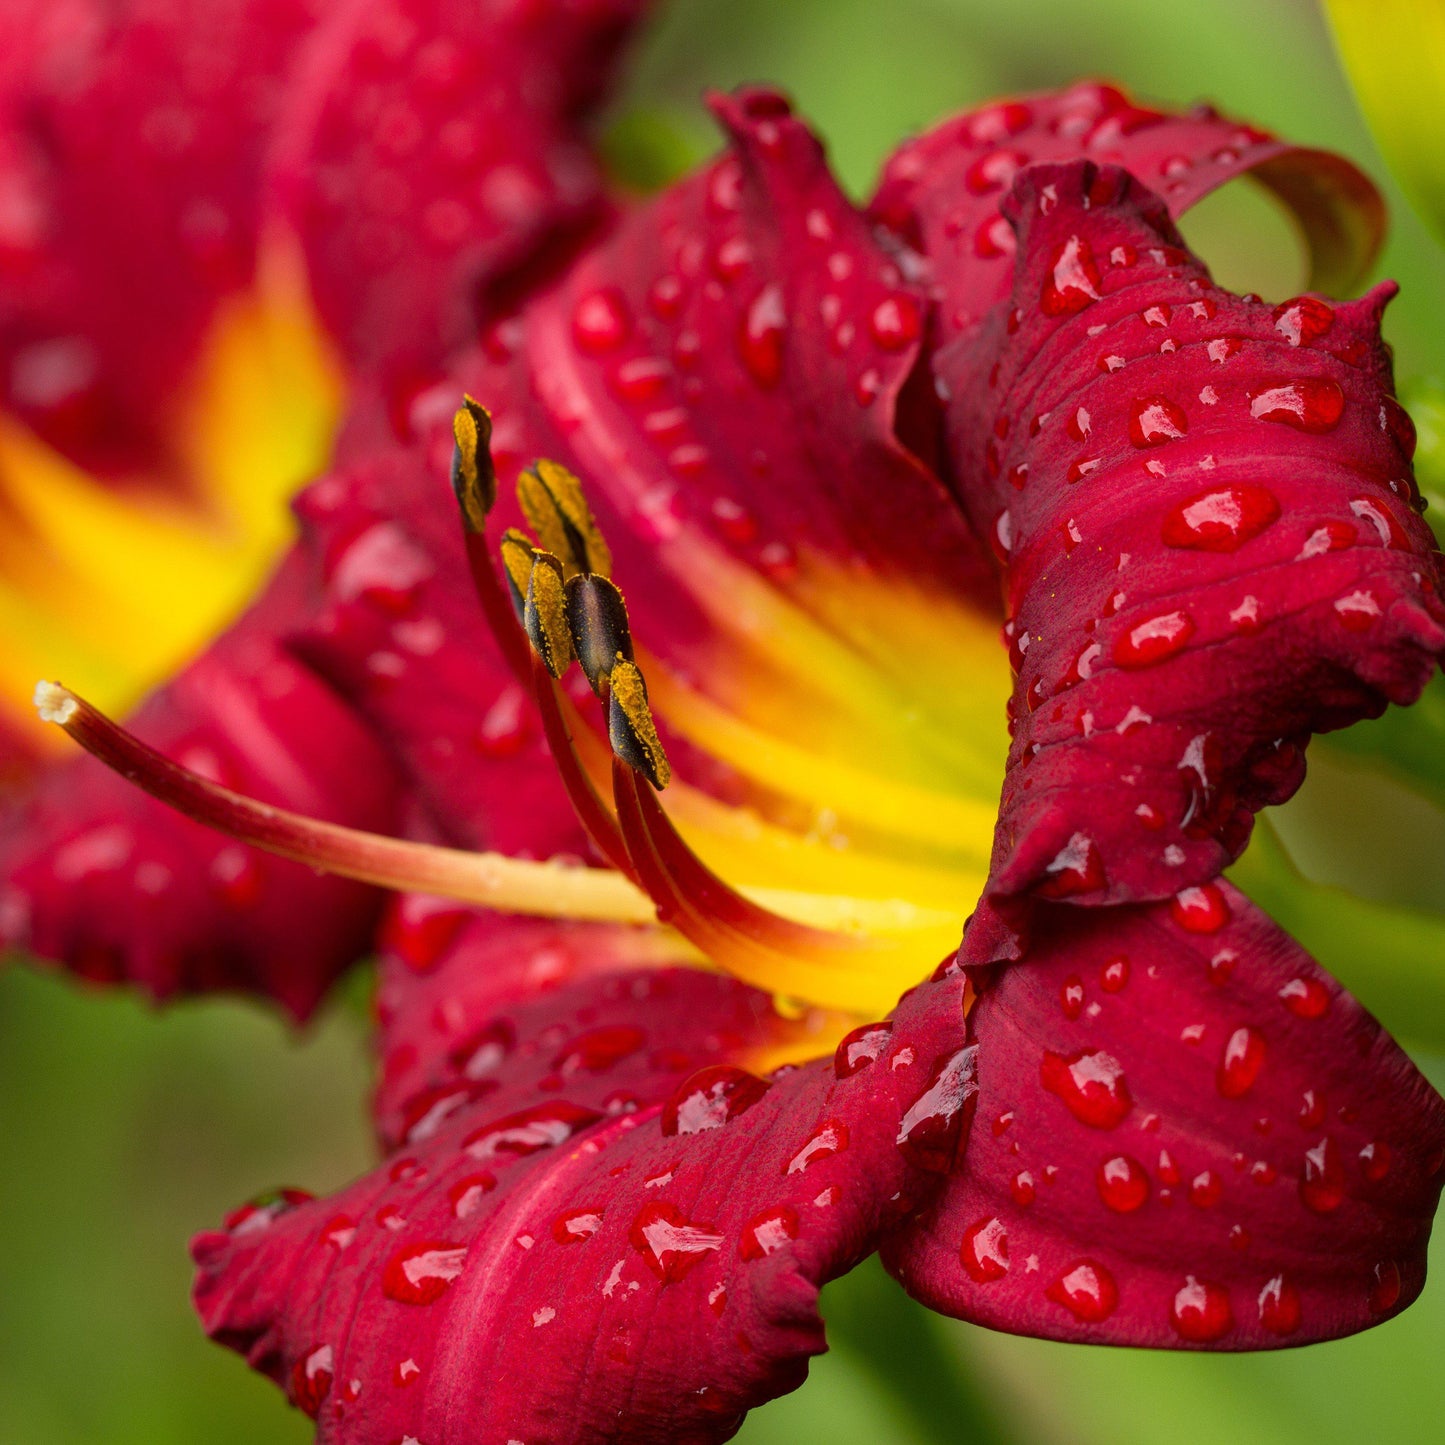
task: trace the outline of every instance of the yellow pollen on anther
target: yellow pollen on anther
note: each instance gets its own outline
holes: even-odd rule
[[[634,663],[627,660],[619,653],[610,672],[610,688],[608,704],[609,733],[615,753],[632,767],[642,772],[657,789],[665,788],[671,779],[671,770],[653,718],[642,673]]]
[[[585,571],[608,577],[612,569],[611,553],[596,524],[579,479],[565,467],[548,459],[539,459],[533,468],[522,472],[517,480],[517,497],[523,512],[545,549],[553,552],[563,561],[566,577]]]
[[[453,431],[455,446],[452,468],[452,483],[467,529],[479,534],[485,528],[487,516],[496,502],[497,482],[490,452],[492,426],[490,414],[468,394],[454,416]]]
[[[529,640],[553,678],[560,678],[572,662],[571,632],[568,625],[562,563],[548,551],[535,551],[527,586],[523,621]]]

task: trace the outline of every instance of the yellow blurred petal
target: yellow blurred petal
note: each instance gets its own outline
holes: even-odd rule
[[[1338,50],[1376,140],[1400,182],[1440,240],[1445,241],[1445,89],[1445,0],[1324,0]]]
[[[197,651],[249,601],[293,533],[289,497],[326,462],[340,404],[341,383],[295,267],[273,246],[255,289],[220,308],[182,404],[173,441],[190,487],[186,494],[140,481],[121,486],[89,476],[10,417],[0,418],[0,712],[27,732],[37,733],[28,696],[37,675],[64,675],[109,711],[122,711]],[[37,734],[43,745],[54,746],[48,730]]]

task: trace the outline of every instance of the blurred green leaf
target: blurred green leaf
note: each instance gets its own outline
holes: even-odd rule
[[[1400,1038],[1445,1051],[1445,917],[1359,898],[1342,889],[1309,881],[1294,867],[1267,818],[1260,818],[1248,850],[1230,872],[1231,879],[1298,940]]]
[[[1440,103],[1445,90],[1445,2],[1432,0],[1324,0],[1337,45],[1361,107],[1388,162],[1439,239],[1445,241],[1445,113]]]
[[[799,1391],[752,1413],[738,1438],[742,1445],[796,1445],[800,1441],[826,1441],[830,1445],[957,1445],[1005,1445],[1019,1438],[975,1381],[976,1369],[950,1346],[937,1317],[910,1299],[883,1269],[876,1256],[824,1289],[820,1305],[828,1326],[830,1352],[812,1363],[807,1384]]]

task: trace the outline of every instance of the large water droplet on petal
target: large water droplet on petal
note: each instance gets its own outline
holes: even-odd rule
[[[731,1065],[713,1065],[698,1071],[682,1082],[664,1106],[661,1118],[661,1130],[664,1135],[685,1135],[720,1128],[752,1107],[766,1094],[771,1086],[768,1082],[746,1071]]]
[[[1329,378],[1311,378],[1282,384],[1265,390],[1254,397],[1250,407],[1251,415],[1257,419],[1286,424],[1298,430],[1316,434],[1330,431],[1338,424],[1344,408],[1344,395],[1338,383]]]
[[[1046,1050],[1041,1065],[1041,1080],[1045,1088],[1059,1098],[1079,1121],[1094,1128],[1109,1129],[1117,1126],[1131,1111],[1133,1100],[1122,1067],[1111,1055],[1099,1050],[1082,1050],[1067,1056]]]
[[[1118,1304],[1118,1290],[1112,1275],[1101,1263],[1085,1259],[1077,1262],[1046,1288],[1047,1297],[1066,1308],[1080,1321],[1086,1323],[1100,1323],[1113,1313]]]
[[[1233,1326],[1233,1315],[1228,1291],[1224,1286],[1201,1280],[1191,1273],[1173,1297],[1170,1312],[1171,1323],[1181,1338],[1194,1343],[1207,1343],[1221,1339]]]
[[[441,1297],[463,1270],[467,1254],[467,1248],[444,1243],[431,1242],[409,1245],[393,1255],[384,1268],[382,1278],[382,1290],[387,1297],[400,1303],[417,1306],[431,1304]]]
[[[1100,273],[1088,240],[1076,235],[1070,237],[1055,250],[1049,275],[1042,289],[1040,305],[1046,316],[1059,316],[1075,313],[1100,298]]]
[[[1166,514],[1162,529],[1162,540],[1171,547],[1221,553],[1233,552],[1269,527],[1280,515],[1279,502],[1266,488],[1249,484],[1239,484],[1211,491],[1176,506]]]
[[[1003,1277],[1009,1271],[1009,1254],[1008,1237],[1002,1222],[997,1216],[991,1216],[978,1221],[965,1231],[960,1252],[960,1262],[971,1279],[978,1283],[992,1282]]]
[[[675,1283],[722,1245],[725,1238],[710,1224],[701,1224],[688,1221],[676,1206],[664,1201],[651,1201],[641,1209],[629,1229],[629,1239],[656,1275],[665,1283]]]

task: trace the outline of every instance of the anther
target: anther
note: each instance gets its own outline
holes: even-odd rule
[[[537,554],[537,549],[526,535],[516,528],[509,528],[502,535],[499,546],[499,550],[513,605],[518,621],[523,623],[527,593]]]
[[[562,562],[549,551],[538,550],[534,553],[525,598],[523,624],[532,647],[552,677],[560,678],[572,661],[571,637],[568,629]]]
[[[655,726],[642,673],[633,662],[617,656],[610,670],[608,705],[608,732],[613,751],[617,757],[635,771],[640,772],[659,790],[665,788],[670,780],[670,767]]]
[[[490,453],[492,426],[490,414],[469,395],[464,395],[463,406],[454,414],[453,429],[455,443],[451,468],[451,482],[467,529],[474,533],[483,532],[488,514],[495,504],[497,491],[496,477]]]
[[[634,655],[626,606],[620,590],[609,579],[584,572],[566,581],[566,614],[574,653],[598,698],[605,697],[608,680],[618,659],[632,663]]]
[[[523,512],[543,546],[561,559],[567,577],[583,571],[610,576],[612,564],[610,551],[595,522],[579,479],[565,467],[549,459],[541,459],[518,477],[517,496]]]

